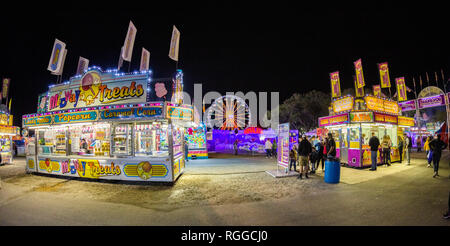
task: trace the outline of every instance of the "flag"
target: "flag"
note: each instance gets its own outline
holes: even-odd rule
[[[426,77],[428,85],[429,85],[429,79],[427,71],[426,73]]]
[[[61,72],[60,71],[62,65],[62,61],[64,54],[64,52],[66,45],[65,43],[57,39],[56,38],[53,46],[52,53],[50,59],[49,64],[47,69],[53,74],[57,74]]]
[[[444,74],[442,68],[441,70],[441,74],[443,83],[445,81],[444,78]]]
[[[387,88],[391,87],[388,68],[388,63],[386,62],[382,63],[379,63],[378,65],[380,77],[380,80],[381,88]]]
[[[415,78],[413,77],[414,90],[415,94],[416,94],[416,87]],[[418,95],[416,95],[416,96],[417,96]]]
[[[11,105],[12,97],[9,102],[9,107],[8,108],[10,113],[11,111]]]
[[[435,81],[437,85],[438,79],[437,72],[435,72]]]
[[[364,86],[365,86],[364,78],[363,73],[362,67],[362,63],[361,59],[358,59],[358,60],[354,62],[355,70],[356,79],[357,83],[357,87],[360,88]]]
[[[123,52],[123,47],[122,45],[120,54],[119,59],[118,66],[117,70],[120,70],[121,66],[122,68],[123,62],[122,54]]]
[[[359,87],[358,89],[356,77],[354,76],[353,76],[355,88],[355,93],[356,97],[364,97],[364,87]]]
[[[170,45],[169,56],[172,60],[178,61],[179,42],[180,38],[180,33],[174,24],[173,29],[172,36]]]
[[[62,75],[64,66],[67,53],[67,49],[64,49],[63,57],[62,58],[61,62],[61,66],[58,72],[53,72],[50,74],[57,75]]]
[[[10,84],[10,80],[9,78],[5,78],[3,79],[2,94],[2,98],[7,98],[8,96],[8,92]],[[5,103],[7,103],[6,101]]]
[[[401,78],[396,78],[397,91],[398,101],[405,101],[407,100],[406,87],[404,77],[399,77]]]
[[[423,85],[422,81],[421,76],[419,76],[420,84],[421,90],[422,88],[422,83]]]
[[[381,96],[381,86],[379,85],[373,85],[373,92],[374,96]]]
[[[335,97],[340,97],[341,95],[340,84],[339,73],[337,70],[336,72],[330,73],[331,87],[332,95],[333,99]]]
[[[144,48],[142,48],[141,58],[140,67],[140,71],[147,71],[149,69],[150,53],[149,51]]]
[[[89,61],[89,60],[80,56],[79,59],[77,67],[76,75],[80,75],[84,73],[84,71],[88,69]]]
[[[130,21],[126,37],[123,47],[123,52],[121,52],[122,59],[126,61],[131,62],[132,55],[135,38],[137,30],[132,21]]]

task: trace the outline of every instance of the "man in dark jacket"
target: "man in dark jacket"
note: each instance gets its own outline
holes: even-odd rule
[[[298,148],[298,152],[300,168],[300,173],[298,178],[301,179],[302,179],[302,175],[305,170],[305,177],[308,178],[308,169],[309,159],[308,159],[312,151],[312,147],[310,142],[306,139],[306,136],[303,136]]]
[[[327,151],[327,156],[337,157],[336,156],[336,144],[331,133],[328,133]]]
[[[372,136],[369,141],[369,145],[371,150],[371,157],[372,165],[371,169],[368,170],[372,171],[375,171],[377,168],[377,158],[378,148],[380,144],[379,139],[374,135],[376,134],[372,132]]]
[[[436,134],[434,138],[429,144],[430,148],[432,151],[432,156],[434,169],[434,173],[433,178],[437,176],[438,176],[439,163],[441,156],[443,148],[444,150],[447,146],[447,144],[446,144],[440,139],[439,134]]]

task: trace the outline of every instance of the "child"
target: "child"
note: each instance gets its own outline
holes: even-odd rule
[[[289,171],[291,171],[292,164],[294,166],[294,170],[295,172],[297,171],[296,168],[297,155],[296,146],[294,145],[292,149],[291,149],[289,154],[290,162]]]

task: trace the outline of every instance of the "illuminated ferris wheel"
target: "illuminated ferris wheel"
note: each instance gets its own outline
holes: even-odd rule
[[[249,123],[250,116],[250,112],[248,106],[242,98],[232,95],[227,95],[216,99],[208,109],[205,113],[207,117],[206,123],[209,128],[218,128],[224,130],[244,129]]]

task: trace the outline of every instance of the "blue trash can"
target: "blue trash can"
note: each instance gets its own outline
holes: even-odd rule
[[[340,177],[340,161],[338,158],[328,157],[326,161],[325,162],[325,170],[324,181],[327,183],[339,183]]]

